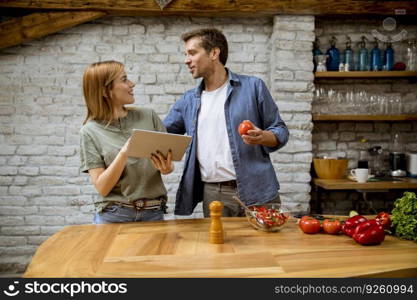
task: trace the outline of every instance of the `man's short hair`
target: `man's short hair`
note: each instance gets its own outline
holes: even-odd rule
[[[182,34],[181,38],[185,42],[195,37],[201,37],[201,45],[206,51],[208,53],[214,48],[219,48],[220,50],[219,61],[225,66],[227,61],[228,55],[228,45],[227,40],[223,33],[219,30],[214,28],[204,28],[202,29],[198,29]]]

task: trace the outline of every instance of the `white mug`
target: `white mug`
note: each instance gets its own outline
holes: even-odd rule
[[[351,171],[351,175],[354,176],[357,182],[362,183],[367,182],[368,178],[369,170],[364,168],[358,168],[356,169],[352,169]]]

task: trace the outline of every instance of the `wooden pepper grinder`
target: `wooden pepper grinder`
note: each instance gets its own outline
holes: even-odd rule
[[[224,234],[221,219],[222,211],[223,207],[223,203],[219,201],[214,201],[209,204],[211,222],[209,230],[209,242],[213,244],[223,244],[224,242]]]

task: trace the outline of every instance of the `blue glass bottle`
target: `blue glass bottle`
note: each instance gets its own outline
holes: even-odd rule
[[[360,50],[356,51],[354,58],[354,70],[359,71],[360,69],[359,65],[360,57],[360,51],[358,51]]]
[[[340,58],[340,53],[338,49],[336,47],[336,41],[337,39],[333,36],[330,41],[329,40],[331,46],[326,52],[327,56],[328,54],[327,66],[327,70],[330,71],[337,71],[339,70]]]
[[[373,71],[379,71],[382,69],[381,52],[379,48],[378,47],[378,42],[376,38],[375,39],[374,43],[374,47],[371,51],[370,57],[371,55],[370,64],[370,69]]]
[[[313,41],[313,56],[314,72],[316,72],[317,66],[317,56],[323,54],[321,50],[320,49],[320,43],[318,39],[316,38],[314,43]]]
[[[359,56],[358,64],[359,66],[358,70],[361,71],[368,71],[368,51],[366,48],[366,37],[364,36],[362,36],[362,40],[360,43],[360,48],[358,56]]]
[[[388,71],[392,71],[393,70],[394,60],[394,51],[391,43],[388,43],[386,48],[384,52],[384,59],[383,63],[384,65],[384,69]]]
[[[354,61],[354,52],[351,48],[351,39],[348,35],[347,37],[346,48],[344,52],[344,58],[345,70],[348,71],[352,71],[355,69],[353,61]]]

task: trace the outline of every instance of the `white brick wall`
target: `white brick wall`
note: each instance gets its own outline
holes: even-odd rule
[[[282,201],[294,211],[307,211],[309,206],[310,179],[311,147],[311,107],[313,86],[312,81],[314,76],[305,76],[306,72],[312,74],[312,42],[306,42],[306,46],[302,47],[293,41],[297,36],[306,38],[312,36],[314,41],[314,17],[304,16],[275,16],[270,44],[272,49],[270,55],[271,68],[269,73],[271,93],[278,103],[282,117],[290,129],[290,139],[287,145],[281,150],[271,155],[281,186],[280,190]],[[299,156],[304,156],[305,161],[300,161]],[[299,119],[294,118],[300,113]]]
[[[135,89],[136,105],[151,107],[163,118],[177,98],[185,91],[196,85],[183,63],[181,33],[199,27],[214,26],[224,31],[229,41],[229,54],[228,67],[234,71],[257,76],[265,80],[278,104],[283,118],[288,123],[291,133],[289,145],[271,156],[282,187],[281,192],[282,200],[297,210],[308,210],[310,182],[311,143],[312,61],[311,51],[314,38],[314,18],[303,16],[278,16],[273,19],[265,18],[254,19],[170,18],[151,18],[109,17],[85,24],[22,45],[0,50],[0,270],[21,271],[36,249],[46,238],[66,225],[91,223],[93,212],[92,202],[97,195],[86,174],[79,174],[78,131],[85,115],[81,86],[82,74],[87,65],[98,60],[114,59],[125,63],[129,78],[137,82]],[[173,218],[174,199],[182,171],[182,163],[176,163],[175,172],[163,178],[169,192],[169,214],[166,219]],[[197,207],[196,211],[191,217],[202,217],[201,207]]]

